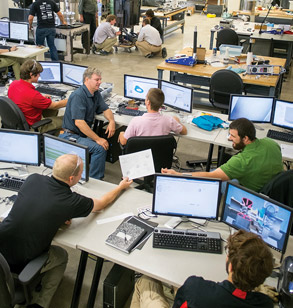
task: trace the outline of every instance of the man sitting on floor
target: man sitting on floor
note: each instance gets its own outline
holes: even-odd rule
[[[72,218],[85,217],[94,212],[100,211],[109,205],[118,197],[121,192],[129,187],[132,182],[127,179],[122,180],[117,187],[105,194],[99,199],[89,198],[72,191],[71,187],[78,183],[81,178],[83,170],[83,163],[81,158],[74,154],[66,154],[57,158],[53,167],[53,174],[51,177],[38,174],[33,174],[28,177],[19,191],[18,196],[8,216],[0,225],[0,251],[4,256],[13,272],[18,273],[32,260],[44,253],[48,251],[49,259],[42,269],[41,291],[34,294],[32,304],[26,307],[36,308],[41,307],[48,308],[52,298],[58,287],[66,267],[67,261],[67,252],[62,248],[51,244],[53,238],[62,224],[66,223],[69,224]]]
[[[93,51],[94,53],[98,52],[98,54],[105,55],[107,55],[112,52],[113,48],[113,47],[117,42],[117,38],[115,38],[121,34],[120,30],[116,32],[114,28],[111,26],[114,26],[116,22],[116,16],[111,14],[106,17],[106,22],[101,23],[96,30],[93,39]]]
[[[20,79],[20,63],[15,59],[13,59],[9,57],[4,56],[0,56],[0,68],[7,68],[10,66],[12,66],[14,74],[16,79]],[[17,48],[18,47],[14,46],[12,48],[6,49],[0,47],[0,54],[2,54],[17,50]]]
[[[148,92],[146,96],[145,103],[147,109],[147,113],[142,116],[138,116],[133,118],[129,124],[125,132],[121,132],[119,136],[119,142],[123,145],[125,145],[130,137],[139,136],[151,136],[168,135],[171,131],[177,134],[186,135],[187,133],[187,129],[180,121],[177,117],[173,117],[160,114],[159,110],[162,106],[164,102],[164,94],[161,89],[155,88],[151,88]]]
[[[256,131],[252,122],[244,118],[239,118],[231,123],[229,127],[230,131],[229,140],[233,142],[232,146],[236,150],[241,150],[238,154],[233,156],[224,164],[215,170],[210,172],[194,172],[190,175],[197,177],[205,177],[218,178],[224,181],[235,179],[242,185],[257,192],[277,174],[283,170],[282,156],[280,146],[270,138],[256,139]],[[170,169],[162,169],[162,173],[176,174],[180,175],[180,173]]]
[[[162,41],[160,37],[160,35],[157,29],[156,29],[150,25],[150,20],[146,18],[145,18],[142,23],[142,28],[139,33],[136,44],[137,47],[142,54],[144,56],[147,58],[151,58],[156,55],[161,55],[164,59],[167,55],[166,47],[162,48]]]
[[[52,122],[41,127],[40,130],[41,133],[47,132],[52,130],[56,130],[58,136],[59,131],[62,127],[63,116],[57,116],[59,108],[65,107],[67,103],[67,99],[54,102],[51,99],[49,95],[43,95],[35,89],[33,83],[37,83],[43,69],[42,65],[35,60],[29,59],[22,64],[20,68],[20,80],[16,80],[12,82],[8,90],[8,97],[20,108],[24,115],[29,126],[30,126],[39,121],[44,117],[51,119]]]
[[[243,308],[253,307],[272,308],[274,303],[268,296],[276,300],[276,293],[268,288],[261,288],[259,287],[271,273],[273,269],[273,257],[271,252],[262,239],[255,234],[241,230],[230,236],[226,248],[227,255],[226,262],[227,280],[220,282],[209,281],[197,276],[190,276],[178,290],[174,301],[173,308]],[[136,283],[134,292],[130,308],[151,308],[155,307],[166,308],[171,307],[163,293],[162,284],[158,281],[143,275]]]

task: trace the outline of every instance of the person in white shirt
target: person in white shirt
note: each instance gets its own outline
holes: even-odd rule
[[[121,34],[120,30],[116,32],[116,30],[111,26],[114,26],[116,22],[116,16],[114,15],[108,15],[106,19],[106,22],[101,23],[98,28],[97,28],[93,37],[93,52],[94,54],[98,50],[99,54],[105,55],[107,55],[111,52],[113,47],[116,43],[117,42],[117,38],[115,38]]]
[[[162,55],[163,59],[164,58],[168,55],[167,54],[166,48],[162,48],[162,41],[159,33],[157,29],[156,29],[150,25],[150,21],[148,19],[144,19],[142,24],[143,26],[138,36],[138,38],[136,44],[137,47],[142,54],[144,56],[147,58],[151,58],[156,55]]]

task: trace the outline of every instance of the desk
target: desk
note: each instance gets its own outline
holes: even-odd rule
[[[157,66],[158,74],[158,79],[163,79],[163,71],[165,70],[170,71],[170,81],[178,83],[179,82],[187,84],[192,84],[198,86],[202,86],[209,87],[210,78],[215,71],[225,68],[225,67],[218,68],[203,64],[197,64],[193,67],[175,64],[171,64],[164,61]],[[262,76],[256,80],[256,76],[250,75],[244,75],[246,76],[239,75],[242,79],[247,92],[259,95],[279,97],[282,85],[283,76]],[[286,61],[285,59],[266,57],[261,57],[270,60],[270,64],[284,66]],[[209,89],[200,88],[198,91],[195,87],[194,90],[198,96],[208,98],[208,93],[200,93],[203,92],[209,92]],[[193,52],[193,48],[186,48],[179,52],[185,54],[192,56]],[[212,51],[207,51],[207,56],[211,55]],[[239,67],[239,65],[233,64],[232,67]]]
[[[47,47],[40,47],[32,45],[25,45],[25,47],[21,47],[17,46],[19,48],[15,51],[10,52],[8,53],[4,53],[0,55],[12,58],[17,58],[22,59],[33,58],[39,61],[43,61],[44,59],[44,53],[50,49]],[[9,43],[9,45],[15,45],[17,44],[13,44]]]

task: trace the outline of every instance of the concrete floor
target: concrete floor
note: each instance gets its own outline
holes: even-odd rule
[[[78,54],[74,55],[74,63],[89,66],[98,67],[102,72],[103,81],[114,83],[114,92],[123,95],[123,78],[124,74],[130,74],[157,78],[157,74],[156,65],[162,62],[162,58],[156,57],[149,59],[144,58],[133,48],[132,53],[126,52],[122,49],[110,56],[86,55]],[[174,32],[167,37],[164,45],[167,49],[169,56],[176,54],[185,47],[192,47],[194,26],[198,27],[198,46],[209,48],[210,28],[219,22],[219,18],[208,18],[204,15],[195,14],[186,17],[186,21],[184,34],[182,35],[180,30]],[[69,253],[69,262],[62,282],[51,304],[50,308],[63,308],[70,307],[71,298],[79,261],[80,251],[66,248]],[[208,144],[188,140],[181,138],[178,144],[177,154],[184,167],[186,159],[197,159],[206,157],[208,149]],[[80,307],[86,307],[86,303],[95,262],[91,260],[89,260],[80,301]],[[118,183],[121,177],[121,173],[119,163],[113,164],[106,163],[105,180],[114,183]],[[293,92],[291,73],[288,74],[284,83],[281,98],[286,100],[291,100]],[[100,285],[97,297],[95,307],[102,307],[102,290]],[[101,280],[102,281],[112,265],[107,262]],[[169,80],[169,74],[165,72],[164,79]]]

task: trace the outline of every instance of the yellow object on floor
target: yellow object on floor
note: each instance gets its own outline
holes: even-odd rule
[[[207,18],[215,18],[216,16],[216,14],[207,14]]]

